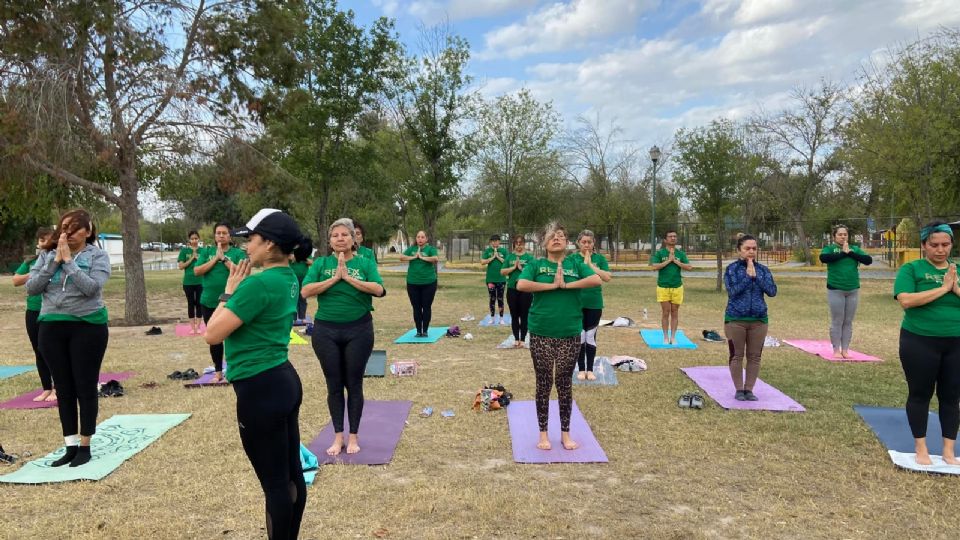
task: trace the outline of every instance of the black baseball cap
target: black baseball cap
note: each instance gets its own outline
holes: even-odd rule
[[[301,239],[302,234],[295,220],[289,215],[277,209],[264,208],[259,211],[249,220],[245,226],[230,231],[230,235],[236,237],[247,237],[255,233],[267,240],[280,244],[298,243]]]

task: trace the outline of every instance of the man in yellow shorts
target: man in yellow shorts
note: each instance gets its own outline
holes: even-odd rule
[[[684,252],[676,247],[677,239],[677,231],[669,229],[665,233],[661,248],[655,252],[651,259],[651,267],[658,271],[656,297],[661,306],[661,322],[664,343],[672,344],[679,326],[679,308],[683,301],[683,288],[681,271],[693,268]]]

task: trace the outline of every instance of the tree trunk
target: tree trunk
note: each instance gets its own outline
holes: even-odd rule
[[[716,240],[715,244],[716,248],[716,267],[717,271],[716,280],[716,292],[721,292],[723,280],[723,270],[722,263],[723,255],[722,242],[724,230],[722,218],[719,218],[717,222],[716,233]]]
[[[329,226],[328,210],[329,208],[330,190],[329,186],[324,183],[321,187],[321,199],[315,217],[315,224],[317,231],[317,235],[316,244],[318,252],[321,256],[325,256],[329,251],[327,230]]]
[[[138,202],[138,195],[139,187],[135,170],[128,170],[121,176],[121,189],[119,209],[121,213],[121,223],[123,239],[123,260],[125,279],[125,308],[124,319],[126,323],[134,325],[145,325],[150,322],[148,308],[142,254],[140,247],[141,240],[140,236],[139,223],[140,214]]]
[[[796,231],[797,231],[799,238],[800,246],[803,252],[803,259],[806,264],[810,264],[811,260],[811,255],[808,243],[806,237],[802,217],[795,216]]]

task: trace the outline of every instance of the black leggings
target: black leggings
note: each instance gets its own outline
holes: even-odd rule
[[[40,353],[49,364],[53,378],[56,382],[58,410],[64,436],[78,435],[91,436],[95,433],[98,408],[98,384],[100,369],[108,341],[108,329],[106,325],[74,321],[39,322],[38,336]],[[78,426],[78,407],[79,411],[79,431]]]
[[[188,316],[190,319],[199,318],[203,315],[202,314],[200,299],[202,292],[202,285],[183,285],[182,287],[187,299]]]
[[[522,292],[514,288],[507,288],[506,297],[511,317],[511,326],[514,339],[518,341],[525,341],[527,333],[529,310],[532,304],[533,297],[532,293]]]
[[[31,345],[35,355],[35,360],[38,373],[41,381],[42,389],[48,391],[53,390],[53,382],[50,369],[39,350],[38,345],[39,324],[37,320],[39,316],[39,311],[26,310],[25,321],[26,328]]]
[[[372,319],[367,315],[357,321],[344,324],[316,321],[312,334],[312,345],[326,379],[327,389],[327,401],[335,433],[342,433],[344,420],[344,388],[347,393],[347,410],[350,433],[357,434],[362,414],[364,401],[363,392],[363,374],[374,345],[374,333]]]
[[[581,347],[577,362],[579,371],[593,371],[594,362],[596,354],[597,348],[596,336],[603,309],[598,309],[582,308],[583,317],[582,321],[583,333],[581,337]]]
[[[298,416],[302,398],[302,386],[296,371],[289,362],[285,363],[245,379],[232,381],[236,396],[237,417],[242,445],[262,487],[266,502],[266,527],[269,539],[294,539],[298,536],[307,495],[300,458],[300,442]]]
[[[298,320],[303,320],[306,318],[307,300],[300,295],[298,295],[296,318]],[[301,291],[303,286],[303,279],[298,277],[298,281]]]
[[[956,440],[960,423],[960,337],[931,337],[918,335],[901,328],[899,347],[899,354],[908,387],[908,396],[906,406],[907,417],[914,438],[926,438],[929,405],[935,390],[939,403],[939,417],[943,438]]]
[[[489,309],[491,317],[495,315],[495,306],[499,306],[499,313],[502,317],[504,310],[504,297],[505,283],[501,282],[499,283],[487,283],[489,299]]]
[[[222,372],[223,368],[224,348],[223,343],[211,345],[209,347],[210,354],[214,364],[215,371]],[[201,304],[201,308],[204,324],[208,324],[210,319],[217,308],[210,308]]]
[[[416,328],[418,333],[422,332],[427,333],[432,316],[432,305],[437,289],[437,282],[432,282],[434,283],[419,285],[407,283],[407,293],[413,309],[413,316]]]

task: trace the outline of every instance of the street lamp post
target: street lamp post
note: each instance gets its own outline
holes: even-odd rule
[[[653,163],[652,189],[651,194],[652,205],[651,220],[651,260],[655,251],[656,240],[655,221],[656,218],[655,213],[657,178],[657,166],[661,156],[661,150],[655,145],[649,149],[649,156]]]

